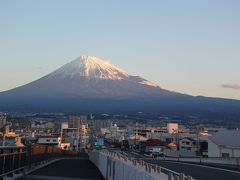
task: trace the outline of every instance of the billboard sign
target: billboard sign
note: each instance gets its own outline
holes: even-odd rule
[[[102,146],[104,145],[104,138],[98,138],[97,141],[97,145]]]

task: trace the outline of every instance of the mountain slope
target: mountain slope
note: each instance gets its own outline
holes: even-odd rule
[[[113,98],[140,97],[145,98],[149,97],[170,96],[176,96],[181,94],[168,91],[161,88],[157,85],[142,78],[138,76],[130,76],[123,70],[114,66],[107,62],[95,57],[87,56],[81,56],[73,61],[63,66],[57,70],[40,79],[28,84],[3,93],[6,95],[21,96],[59,97],[104,98]]]
[[[138,76],[132,76],[128,74],[123,70],[112,65],[108,62],[95,57],[87,56],[80,56],[80,57],[49,74],[37,80],[23,86],[7,91],[0,93],[0,111],[6,110],[25,111],[43,111],[94,112],[135,112],[139,111],[152,112],[160,112],[203,113],[220,114],[225,113],[240,117],[240,101],[234,100],[217,98],[197,97],[182,94],[164,89],[157,85]]]

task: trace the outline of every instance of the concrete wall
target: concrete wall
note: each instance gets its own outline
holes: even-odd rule
[[[229,157],[240,157],[240,148],[230,148],[224,147],[226,148],[221,148],[220,152],[221,150],[221,153],[225,153],[229,154]]]
[[[235,149],[233,153],[234,153],[234,157],[240,157],[240,147],[239,149]]]
[[[208,140],[208,157],[221,157],[220,152],[220,150],[218,146],[210,140]]]
[[[183,157],[196,157],[196,152],[188,151],[184,150],[178,151],[177,151],[168,150],[164,151],[165,156],[174,157],[180,157],[178,156]]]
[[[153,169],[151,173],[145,171],[145,166],[141,166],[140,164],[136,165],[135,166],[132,162],[128,161],[127,162],[122,159],[120,159],[117,157],[113,157],[103,153],[99,152],[92,152],[88,155],[90,156],[90,160],[97,166],[102,174],[105,178],[107,180],[166,180],[169,178],[166,174],[154,172],[154,170]]]

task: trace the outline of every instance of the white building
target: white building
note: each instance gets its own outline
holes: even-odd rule
[[[54,145],[58,147],[60,147],[61,143],[61,137],[57,136],[38,136],[38,140],[37,142],[38,144],[47,145]]]
[[[169,142],[173,142],[177,144],[178,144],[178,143],[180,139],[188,137],[189,138],[195,139],[199,138],[200,141],[205,141],[207,136],[208,135],[198,134],[193,134],[177,133],[164,133],[152,132],[148,132],[147,135],[147,139],[159,139],[164,142],[171,143]]]
[[[178,124],[176,123],[168,123],[167,126],[168,133],[177,133],[178,129]]]
[[[189,151],[196,152],[198,150],[197,147],[197,143],[195,139],[187,137],[184,138],[180,140],[179,141],[179,150],[182,151],[186,150]]]
[[[95,120],[93,124],[93,129],[94,127],[95,132],[101,132],[101,128],[103,128],[110,129],[112,126],[112,121],[108,120]]]
[[[223,130],[213,134],[212,136],[208,137],[208,157],[240,157],[240,131],[234,130]]]
[[[84,123],[86,124],[83,124],[79,118],[74,119],[75,117],[70,120],[73,121],[71,127],[69,126],[69,122],[63,122],[61,125],[61,137],[63,138],[63,142],[70,142],[70,149],[73,150],[80,150],[80,148],[86,148],[89,144],[88,126],[88,125],[85,121]],[[78,128],[74,128],[74,126],[78,126]],[[79,123],[80,121],[80,125]],[[77,122],[74,122],[75,121]]]

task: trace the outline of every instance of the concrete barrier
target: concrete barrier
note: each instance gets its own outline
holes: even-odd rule
[[[165,174],[158,171],[159,170],[155,171],[152,170],[152,166],[150,166],[146,164],[146,167],[142,166],[142,162],[138,163],[134,159],[130,159],[130,161],[126,161],[127,157],[122,157],[110,154],[111,153],[105,153],[96,151],[94,152],[89,153],[89,158],[98,168],[106,180],[167,180],[169,176]]]

